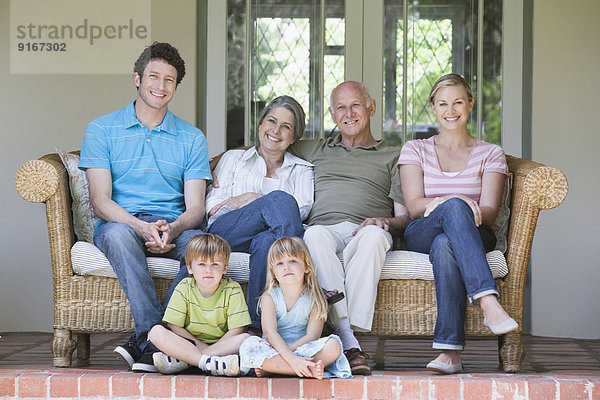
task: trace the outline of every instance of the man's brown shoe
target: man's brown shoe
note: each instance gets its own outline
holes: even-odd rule
[[[355,375],[371,375],[372,371],[367,362],[368,355],[359,349],[357,348],[351,348],[351,349],[344,351],[344,353],[348,360],[350,365],[352,374]]]

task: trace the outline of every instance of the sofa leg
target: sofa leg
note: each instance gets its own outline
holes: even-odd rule
[[[502,368],[505,372],[512,373],[516,373],[520,371],[522,362],[525,357],[525,350],[523,346],[522,347],[521,333],[509,333],[498,337],[499,357]]]
[[[84,360],[88,360],[90,357],[90,334],[82,333],[77,333],[77,359]]]
[[[70,330],[64,329],[60,329],[54,328],[54,336],[51,342],[51,348],[53,355],[53,365],[56,367],[71,367],[71,357],[73,352],[76,347],[76,343],[71,338],[72,334]]]

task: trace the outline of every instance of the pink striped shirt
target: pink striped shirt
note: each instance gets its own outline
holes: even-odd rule
[[[444,175],[439,165],[433,137],[426,139],[411,140],[403,145],[397,166],[404,164],[417,165],[423,170],[424,188],[425,198],[439,197],[451,194],[462,194],[478,202],[480,198],[483,173],[493,172],[508,175],[508,170],[504,153],[500,146],[479,140],[475,141],[467,162],[464,168],[454,176]]]

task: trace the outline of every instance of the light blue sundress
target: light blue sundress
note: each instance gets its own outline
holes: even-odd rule
[[[315,301],[306,289],[301,295],[290,311],[287,311],[281,287],[276,286],[269,292],[275,304],[277,321],[277,331],[288,345],[293,343],[305,335],[307,328],[311,311]],[[243,342],[240,348],[240,366],[242,370],[261,367],[265,359],[271,358],[279,354],[267,341],[256,336],[251,336]],[[341,351],[339,357],[332,363],[325,367],[324,377],[351,378],[351,368],[344,354]],[[330,335],[300,346],[294,351],[295,355],[306,358],[311,358],[325,346],[327,340],[332,339],[337,340],[342,349],[342,343],[338,336]]]

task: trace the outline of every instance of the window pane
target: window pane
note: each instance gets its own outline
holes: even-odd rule
[[[485,9],[484,16],[483,61],[483,104],[482,127],[482,140],[501,145],[501,124],[502,106],[501,102],[502,80],[502,0],[486,0],[484,4]]]
[[[408,42],[410,43],[408,64],[409,68],[407,79],[408,91],[408,101],[407,116],[409,124],[408,130],[414,138],[418,138],[423,134],[427,134],[429,127],[436,124],[436,118],[430,111],[428,104],[428,97],[431,87],[440,76],[446,73],[452,72],[452,21],[448,19],[437,19],[422,17],[420,12],[416,11],[409,20]]]
[[[345,36],[345,18],[326,18],[325,35],[325,42],[326,46],[344,46]]]
[[[325,25],[324,67],[323,111],[323,123],[325,134],[329,133],[336,127],[330,116],[328,108],[330,101],[329,96],[333,89],[344,80],[344,65],[345,59],[344,55],[345,37],[345,18],[325,18]]]
[[[227,85],[227,136],[226,147],[229,149],[244,146],[245,142],[245,111],[246,97],[245,99],[246,75],[246,0],[228,0],[228,22]]]
[[[255,89],[255,102],[267,102],[280,95],[291,95],[305,107],[305,112],[310,114],[309,104],[310,72],[310,22],[308,18],[256,18],[255,55],[254,59],[253,78]]]
[[[394,0],[385,0],[385,32],[395,32],[384,36],[384,134],[389,143],[396,146],[401,145],[402,140],[404,83],[406,86],[406,140],[428,137],[438,132],[437,122],[428,105],[428,94],[433,84],[441,75],[452,72],[461,74],[471,85],[475,96],[477,92],[477,0],[452,0],[448,1],[432,0],[408,0],[408,24],[405,32],[403,26],[402,3]],[[500,142],[501,100],[501,44],[502,40],[501,21],[502,0],[485,0],[484,27],[483,78],[483,98],[475,101],[482,101],[482,139],[496,143]],[[468,129],[472,135],[477,136],[477,113],[475,107],[471,114]],[[407,39],[406,75],[403,70],[403,38]]]

